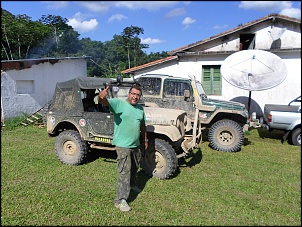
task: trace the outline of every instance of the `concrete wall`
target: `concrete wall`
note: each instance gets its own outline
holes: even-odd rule
[[[87,63],[85,58],[67,58],[58,61],[57,63],[52,64],[48,62],[33,65],[29,68],[18,70],[13,69],[11,70],[1,70],[1,112],[3,118],[7,119],[23,115],[23,113],[28,114],[32,114],[43,107],[52,100],[56,82],[66,81],[67,80],[82,76],[87,77]]]

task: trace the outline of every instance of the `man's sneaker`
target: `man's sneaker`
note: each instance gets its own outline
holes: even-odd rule
[[[120,203],[118,204],[119,203],[115,203],[115,207],[119,209],[124,212],[125,211],[130,211],[131,209],[131,208],[128,204],[125,199],[122,199]]]
[[[140,193],[142,190],[136,186],[132,187],[131,188],[131,189],[138,193]]]

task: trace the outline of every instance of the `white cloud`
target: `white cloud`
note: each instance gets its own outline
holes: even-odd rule
[[[280,14],[295,18],[296,18],[300,20],[301,20],[301,9],[295,8],[291,8],[289,9],[285,9],[280,11]]]
[[[290,8],[292,7],[292,3],[289,1],[243,1],[239,4],[239,8],[248,9],[268,11],[281,10],[286,8]]]
[[[81,33],[83,33],[93,31],[97,29],[98,25],[98,23],[96,19],[91,19],[88,21],[87,19],[86,21],[84,20],[85,16],[79,12],[75,14],[73,18],[68,19],[68,20],[67,24],[71,26],[75,30]]]
[[[276,11],[276,13],[296,18],[301,19],[301,9],[299,8],[293,8],[293,5],[292,1],[244,1],[240,2],[239,7],[240,8],[248,10],[271,11]]]
[[[108,20],[109,23],[113,22],[115,20],[121,21],[123,19],[127,19],[127,17],[121,14],[115,14],[111,16]]]
[[[179,3],[179,1],[88,1],[86,2],[82,1],[80,2],[76,3],[86,8],[86,9],[90,10],[94,12],[98,12],[102,13],[106,12],[111,8],[125,8],[131,10],[135,10],[144,9],[149,11],[156,10],[157,10],[164,7],[171,7]]]
[[[196,20],[190,17],[186,17],[182,22],[183,25],[188,25],[196,22]]]
[[[165,40],[155,39],[157,38],[153,39],[155,38],[145,38],[147,39],[139,38],[141,39],[141,43],[144,44],[155,44],[167,42]]]
[[[41,2],[47,4],[47,9],[54,10],[66,8],[69,4],[69,2],[67,1],[43,1]]]
[[[229,26],[226,24],[225,24],[221,26],[217,25],[212,28],[215,29],[217,30],[218,29],[225,29]]]
[[[81,13],[82,12],[78,12],[74,14],[73,18],[74,18],[79,21],[84,21],[87,16]]]
[[[165,17],[169,18],[178,16],[182,15],[186,13],[186,10],[183,8],[176,8],[172,10],[165,15]]]
[[[179,3],[178,1],[117,1],[112,3],[115,5],[113,6],[117,7],[121,7],[126,8],[131,10],[135,10],[144,9],[151,11],[153,10],[157,10],[164,7],[171,7]]]
[[[82,1],[78,2],[74,2],[93,12],[98,13],[104,13],[108,11],[111,6],[112,6],[113,2],[105,1]]]
[[[190,24],[197,22],[196,21],[196,20],[190,17],[186,17],[182,22],[183,25],[185,25],[184,30],[188,29]]]

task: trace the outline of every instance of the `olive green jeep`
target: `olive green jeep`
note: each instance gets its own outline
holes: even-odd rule
[[[57,82],[52,101],[47,112],[47,132],[50,137],[56,137],[55,148],[56,155],[61,162],[70,165],[79,165],[86,162],[88,152],[97,150],[104,151],[115,151],[115,147],[112,143],[114,128],[114,120],[113,113],[109,112],[108,108],[98,103],[97,98],[99,91],[110,85],[107,99],[116,97],[126,99],[129,89],[135,82],[131,79],[123,81],[120,76],[116,79],[108,78],[79,77],[74,79],[63,82]],[[142,156],[141,163],[142,169],[150,176],[161,179],[168,179],[173,175],[178,167],[178,160],[183,157],[186,158],[191,156],[194,149],[198,147],[198,137],[186,137],[184,132],[188,130],[187,116],[186,111],[162,108],[144,107],[146,116],[146,125],[149,141],[149,147]],[[144,106],[144,99],[142,95],[140,103]]]
[[[244,131],[251,127],[261,127],[257,119],[250,119],[249,114],[244,104],[238,102],[212,99],[206,96],[201,83],[192,76],[185,78],[159,74],[144,74],[135,79],[142,87],[144,95],[145,105],[148,106],[164,108],[172,108],[186,111],[188,115],[188,121],[191,122],[192,130],[187,133],[194,136],[196,129],[199,132],[204,130],[208,131],[207,136],[210,143],[210,147],[218,151],[235,152],[239,151],[244,141]]]

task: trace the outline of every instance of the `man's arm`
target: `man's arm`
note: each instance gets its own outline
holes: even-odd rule
[[[98,97],[98,103],[102,103],[101,104],[108,107],[109,105],[109,103],[107,99],[108,92],[109,86],[107,86],[104,90],[100,91]]]

